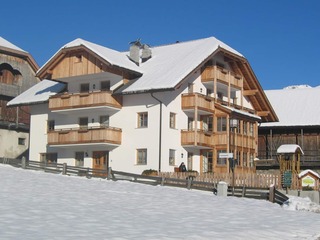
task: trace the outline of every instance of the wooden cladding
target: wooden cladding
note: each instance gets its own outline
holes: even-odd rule
[[[61,94],[54,96],[49,99],[49,110],[58,110],[69,109],[89,107],[103,106],[107,106],[121,109],[122,105],[122,98],[119,96],[116,97],[112,96],[111,92],[104,91],[100,92],[91,92],[83,93],[65,94]]]
[[[232,85],[241,88],[243,85],[242,77],[228,70],[218,66],[207,66],[202,72],[202,73],[201,77],[203,82],[214,81],[215,78],[218,81],[228,84],[230,83]]]
[[[190,109],[195,109],[196,107],[201,110],[205,111],[209,113],[213,113],[214,111],[214,98],[207,96],[195,93],[191,93],[193,94],[183,94],[182,97],[182,108],[183,110]]]
[[[217,132],[215,133],[211,132],[207,132],[203,130],[181,130],[181,145],[186,146],[194,146],[207,148],[206,147],[212,148],[215,146],[225,147],[227,150],[227,145],[231,145],[233,149],[235,145],[238,150],[243,148],[250,149],[255,149],[255,140],[253,136],[247,136],[242,134],[238,134],[234,135],[234,133],[230,133],[230,137],[229,138],[227,132]]]
[[[106,143],[119,145],[121,144],[122,130],[117,128],[112,128],[108,127],[106,128],[101,128],[69,129],[62,129],[48,132],[48,144],[51,145],[79,144],[94,143]]]

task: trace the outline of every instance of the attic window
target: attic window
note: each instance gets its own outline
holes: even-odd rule
[[[76,55],[76,59],[75,62],[78,63],[82,62],[82,56],[83,55],[80,54]]]

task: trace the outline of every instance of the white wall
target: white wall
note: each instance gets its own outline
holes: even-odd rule
[[[23,153],[28,149],[29,139],[29,133],[21,132],[15,130],[15,125],[14,125],[9,129],[0,129],[0,157],[15,158],[22,154]],[[25,139],[25,144],[23,145],[19,145],[18,143],[18,139],[20,138]]]

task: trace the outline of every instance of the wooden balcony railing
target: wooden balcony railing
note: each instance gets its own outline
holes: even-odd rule
[[[91,143],[107,143],[111,144],[120,145],[121,144],[122,130],[118,128],[105,127],[101,127],[97,128],[87,128],[83,129],[79,128],[73,129],[61,129],[48,132],[48,144],[51,145],[80,144]]]
[[[242,85],[241,76],[234,73],[223,68],[216,66],[208,66],[203,70],[201,78],[203,82],[212,81],[216,78],[218,81],[223,82],[227,84],[230,82],[230,84],[238,87],[242,87]]]
[[[192,109],[194,110],[196,107],[200,110],[207,111],[205,112],[213,113],[214,111],[214,98],[204,95],[197,93],[190,93],[188,94],[182,94],[182,108],[183,110]]]
[[[187,145],[192,146],[213,147],[213,137],[212,133],[203,131],[204,130],[197,130],[196,132],[193,130],[182,130],[181,133],[181,145],[185,146]]]
[[[122,106],[122,99],[119,95],[118,97],[112,96],[112,93],[107,91],[103,91],[99,92],[76,93],[71,94],[65,93],[57,95],[50,97],[49,102],[49,110],[58,110],[69,109],[89,107],[106,106],[120,109]]]

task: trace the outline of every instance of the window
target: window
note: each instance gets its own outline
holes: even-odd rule
[[[175,156],[176,150],[170,149],[169,150],[169,165],[171,166],[175,165]]]
[[[83,83],[85,84],[81,84],[80,87],[80,92],[89,92],[89,83]]]
[[[193,153],[189,152],[188,152],[187,167],[188,170],[192,170],[193,168]]]
[[[101,91],[110,91],[110,80],[106,80],[108,81],[103,81],[100,83],[100,87]]]
[[[146,165],[147,163],[147,149],[138,149],[137,152],[137,165]]]
[[[203,119],[203,130],[207,132],[212,132],[213,130],[213,117],[211,116],[205,116]]]
[[[84,152],[76,152],[75,155],[75,166],[82,167],[84,166]]]
[[[172,129],[176,128],[176,114],[174,113],[170,113],[170,128],[174,128]]]
[[[248,122],[243,122],[243,134],[246,135],[248,134],[247,123]]]
[[[138,127],[141,128],[148,127],[148,113],[146,112],[141,112],[143,113],[138,113]]]
[[[79,126],[81,129],[85,129],[88,128],[88,117],[82,117],[80,118],[79,119]]]
[[[224,150],[218,150],[217,153],[218,156],[217,161],[217,165],[226,165],[227,163],[227,159],[225,158],[221,158],[219,157],[220,153],[225,153],[228,151]]]
[[[195,119],[188,117],[188,128],[189,132],[191,130],[193,130],[193,120]]]
[[[55,121],[53,120],[48,120],[47,125],[47,130],[49,131],[53,131],[55,128]]]
[[[41,153],[40,156],[40,161],[45,163],[52,164],[56,164],[57,162],[57,153]]]
[[[250,161],[249,159],[250,163],[249,161],[249,167],[254,167],[254,155],[252,154],[250,154]]]
[[[250,136],[254,136],[254,127],[253,123],[249,123],[249,134]]]
[[[246,167],[248,166],[247,161],[247,156],[248,156],[246,152],[244,152],[243,155],[243,166]]]
[[[109,116],[107,115],[102,115],[104,116],[100,116],[100,126],[103,127],[109,127]]]
[[[213,170],[213,153],[212,151],[208,151],[203,153],[203,171],[204,173],[208,172],[212,172]]]
[[[18,145],[25,145],[26,139],[24,138],[18,138]]]
[[[226,122],[226,117],[218,117],[217,120],[217,130],[218,132],[225,131],[226,131],[227,121]]]

